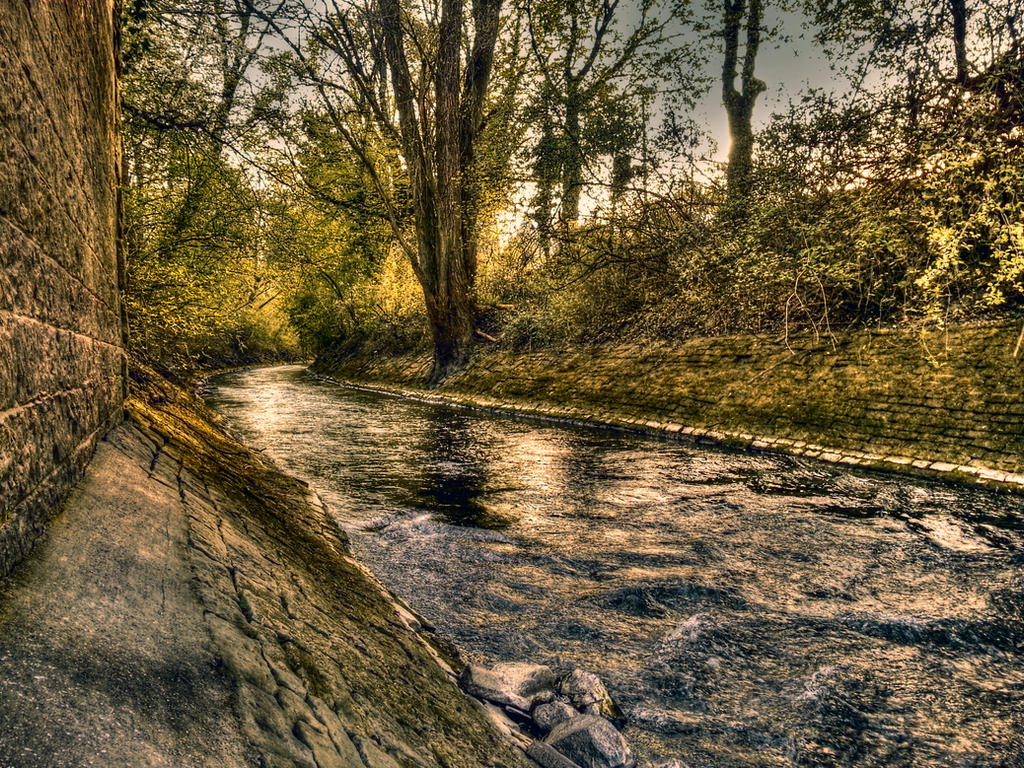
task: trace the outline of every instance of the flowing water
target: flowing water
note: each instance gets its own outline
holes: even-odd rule
[[[1024,766],[1024,498],[851,471],[796,458],[719,450],[619,433],[474,413],[355,391],[313,379],[299,366],[230,372],[211,382],[208,400],[244,438],[319,491],[351,536],[356,554],[389,586],[475,661],[532,660],[564,668],[581,665],[603,677],[629,719],[624,732],[645,766],[672,757],[687,766]]]

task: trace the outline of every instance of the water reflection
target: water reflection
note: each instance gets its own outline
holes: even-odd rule
[[[500,529],[510,526],[511,517],[493,507],[488,501],[497,490],[488,487],[487,464],[483,461],[484,447],[477,441],[463,414],[438,410],[431,412],[425,420],[422,439],[414,451],[421,459],[423,470],[405,503],[414,508],[422,509],[453,525],[470,526],[486,529]]]
[[[793,458],[714,451],[678,444],[467,413],[345,390],[309,379],[298,367],[235,372],[218,380],[209,401],[276,461],[315,485],[351,532],[357,552],[385,581],[473,657],[484,661],[533,659],[562,666],[585,665],[605,677],[630,718],[626,732],[647,765],[660,757],[678,757],[691,766],[1022,766],[1024,722],[1024,499],[896,478],[863,475]]]

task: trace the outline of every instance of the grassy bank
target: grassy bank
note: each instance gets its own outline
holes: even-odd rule
[[[464,404],[609,425],[762,449],[772,449],[855,466],[937,475],[974,483],[1011,488],[1024,487],[1024,438],[1019,427],[1024,417],[1021,328],[1015,321],[983,325],[858,331],[829,337],[806,334],[778,337],[735,335],[659,344],[610,344],[517,352],[506,349],[481,349],[468,367],[428,394],[421,387],[430,363],[425,355],[324,357],[314,367],[319,373],[343,381],[373,384]]]

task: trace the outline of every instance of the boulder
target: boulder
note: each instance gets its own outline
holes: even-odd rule
[[[587,714],[598,715],[617,722],[622,723],[623,715],[598,676],[594,674],[576,668],[562,679],[559,689],[562,694],[566,696],[577,709]]]
[[[556,699],[556,692],[552,689],[546,689],[531,695],[530,698],[533,706],[543,703],[547,703]]]
[[[560,753],[550,746],[541,741],[534,740],[526,749],[526,755],[543,768],[581,768],[577,764]]]
[[[611,723],[598,716],[586,714],[575,717],[556,726],[546,738],[544,742],[583,768],[634,768],[635,760],[624,739]]]
[[[535,706],[532,711],[532,719],[539,729],[546,734],[556,726],[565,721],[577,716],[577,712],[569,705],[561,701],[553,701],[549,703],[542,703]]]
[[[557,682],[557,676],[548,666],[523,662],[503,662],[494,666],[490,671],[502,681],[505,690],[529,700],[533,705],[540,698],[550,699],[554,688]]]
[[[688,768],[687,764],[683,763],[681,760],[675,759],[671,759],[660,762],[654,768]]]
[[[529,712],[531,707],[530,701],[509,690],[504,681],[488,669],[475,665],[467,665],[459,676],[459,685],[466,693],[499,705],[513,707],[524,712]]]

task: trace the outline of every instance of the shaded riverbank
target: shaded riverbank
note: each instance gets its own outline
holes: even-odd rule
[[[214,380],[209,402],[249,439],[320,492],[352,538],[355,551],[386,583],[478,662],[531,660],[592,669],[606,679],[630,720],[625,733],[646,761],[676,756],[690,766],[1016,766],[1023,754],[1024,676],[1021,672],[1024,498],[892,477],[870,476],[799,458],[726,452],[646,438],[484,415],[342,388],[309,378],[300,367],[237,372]]]
[[[350,555],[346,537],[306,485],[283,474],[259,454],[230,439],[193,395],[136,369],[126,422],[103,439],[85,478],[31,556],[0,587],[0,767],[69,768],[88,765],[298,768],[423,768],[527,766],[527,761],[499,736],[438,661],[436,652],[402,609]]]

